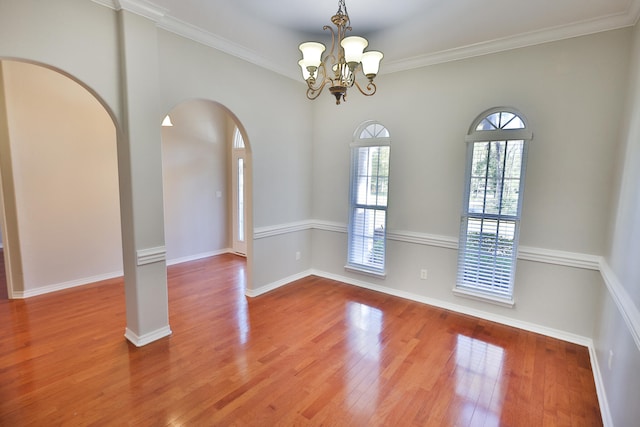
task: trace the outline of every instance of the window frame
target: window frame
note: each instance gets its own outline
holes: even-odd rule
[[[231,210],[232,216],[232,249],[234,253],[246,257],[247,253],[247,215],[246,208],[247,204],[246,195],[246,169],[247,165],[246,152],[246,148],[243,135],[238,126],[235,126],[232,139],[231,160],[231,172],[232,176],[231,180],[232,206]]]
[[[386,277],[386,262],[387,232],[389,197],[390,165],[386,178],[387,182],[387,190],[385,206],[359,203],[357,199],[358,193],[359,155],[361,149],[375,147],[389,147],[388,155],[390,164],[391,140],[388,128],[378,121],[371,120],[363,123],[355,130],[350,149],[351,153],[350,174],[348,237],[346,270],[370,275],[380,278]],[[382,235],[374,229],[371,239],[382,238],[382,262],[379,268],[368,263],[357,262],[353,259],[354,249],[356,220],[355,215],[359,209],[371,210],[377,212],[384,212],[384,221]],[[377,136],[373,134],[383,132],[389,136]],[[370,137],[363,137],[364,133],[369,133]],[[379,127],[380,131],[376,132],[375,127]],[[378,251],[375,256],[380,256]],[[373,133],[368,129],[374,129]]]
[[[456,283],[454,290],[455,295],[470,297],[510,307],[515,306],[514,287],[522,208],[526,174],[526,168],[529,144],[533,137],[526,118],[516,109],[509,107],[495,107],[481,113],[472,123],[465,139],[467,146],[466,152],[465,183],[461,216]],[[471,183],[473,175],[474,153],[477,144],[488,144],[487,165],[490,160],[490,150],[493,143],[503,143],[507,149],[509,141],[516,142],[522,141],[517,207],[515,213],[502,213],[504,197],[504,174],[500,183],[499,213],[487,212],[487,190],[483,191],[484,198],[481,212],[471,212]],[[470,248],[468,244],[470,234],[469,227],[470,218],[481,223],[479,242],[483,240],[483,228],[486,220],[496,222],[496,242],[491,253],[493,260],[490,270],[482,270],[482,261],[478,260],[475,266],[464,263],[469,259]],[[505,257],[498,257],[500,222],[513,224],[513,237],[510,248],[509,275],[507,288],[494,282],[487,285],[479,277],[482,272],[494,278],[497,270],[500,275],[505,271]],[[499,122],[496,129],[486,130],[478,130],[480,123],[498,113],[508,113],[521,120],[522,128],[504,128]],[[476,281],[466,279],[470,272],[477,272]],[[488,165],[485,180],[489,179]],[[507,158],[505,151],[505,163]]]

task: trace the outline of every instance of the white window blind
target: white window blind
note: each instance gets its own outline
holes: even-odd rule
[[[350,198],[350,214],[348,234],[348,255],[347,266],[355,269],[369,271],[375,273],[384,273],[386,249],[386,233],[387,207],[389,184],[389,169],[390,139],[388,129],[376,122],[367,122],[357,130],[352,149],[351,181]]]
[[[460,233],[457,288],[463,290],[508,300],[512,299],[525,172],[527,145],[532,136],[520,114],[516,112],[499,108],[487,111],[475,120],[466,139],[468,144],[465,188]]]

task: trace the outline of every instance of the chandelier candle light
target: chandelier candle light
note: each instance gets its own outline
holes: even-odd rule
[[[383,53],[376,51],[363,52],[369,43],[365,38],[356,36],[345,37],[346,31],[351,31],[350,21],[344,0],[339,0],[339,7],[337,12],[330,20],[338,28],[335,30],[326,24],[322,29],[331,31],[332,40],[331,51],[322,59],[322,55],[326,48],[322,43],[314,42],[307,42],[300,44],[299,48],[302,52],[304,58],[298,62],[301,68],[304,79],[308,84],[307,97],[312,100],[317,98],[327,84],[329,84],[329,91],[335,96],[337,106],[342,100],[346,101],[347,89],[355,85],[363,95],[368,96],[375,94],[377,88],[373,81],[378,72],[380,62],[383,57]],[[356,80],[356,75],[360,70],[369,80],[364,90]],[[328,73],[326,68],[328,64],[330,68]]]

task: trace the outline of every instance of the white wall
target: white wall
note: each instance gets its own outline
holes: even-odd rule
[[[52,66],[71,74],[101,96],[116,116],[119,116],[121,104],[119,80],[118,36],[116,30],[116,14],[108,9],[90,1],[76,0],[37,1],[29,0],[1,0],[0,5],[0,27],[2,35],[0,39],[0,55],[4,58],[13,58],[39,62]]]
[[[167,259],[169,263],[199,258],[226,250],[230,247],[228,230],[231,226],[228,205],[227,194],[229,187],[229,156],[230,144],[228,126],[228,113],[220,105],[210,101],[198,100],[189,100],[178,105],[169,112],[174,126],[162,128],[164,205],[165,209],[165,239],[167,251]]]
[[[638,51],[640,47],[640,27],[636,24],[634,44],[631,50],[632,56],[632,64],[629,85],[629,103],[622,133],[622,144],[620,148],[619,168],[620,172],[620,188],[617,199],[614,204],[617,208],[614,213],[613,233],[610,254],[608,259],[613,270],[617,275],[619,280],[629,293],[636,307],[640,307],[640,263],[629,254],[640,254],[640,105],[640,55]]]
[[[25,289],[26,293],[40,287],[65,287],[72,283],[87,283],[106,277],[122,274],[122,262],[115,127],[107,112],[87,90],[67,77],[45,68],[20,62],[3,61],[5,92],[11,149]]]
[[[633,44],[629,50],[631,59],[630,76],[628,83],[627,110],[622,124],[621,142],[618,160],[619,176],[618,181],[619,191],[613,191],[617,197],[612,205],[611,245],[605,254],[604,269],[604,280],[608,289],[600,307],[595,342],[599,366],[615,426],[635,425],[640,417],[637,395],[640,388],[640,262],[640,169],[640,24],[636,24],[633,36]],[[611,368],[608,362],[611,356]]]
[[[456,280],[456,251],[448,248],[458,237],[463,187],[465,156],[464,138],[473,119],[487,108],[504,105],[518,108],[527,118],[534,134],[529,153],[521,228],[520,244],[532,253],[569,252],[583,260],[604,253],[617,138],[623,107],[620,100],[625,95],[630,30],[621,30],[536,46],[379,77],[377,95],[367,99],[354,91],[345,104],[336,107],[329,98],[315,101],[313,208],[314,220],[345,226],[347,221],[349,169],[349,144],[354,130],[363,120],[373,119],[382,122],[391,132],[390,196],[388,219],[388,231],[398,235],[388,246],[388,276],[382,281],[344,271],[344,236],[334,231],[315,230],[313,245],[313,267],[328,273],[362,281],[441,304],[483,312],[591,338],[595,325],[593,317],[601,285],[595,261],[587,270],[524,260],[519,260],[515,286],[516,308],[508,309],[453,296],[451,292]],[[429,269],[429,280],[419,281],[420,268]],[[419,234],[422,244],[410,243],[411,234]]]

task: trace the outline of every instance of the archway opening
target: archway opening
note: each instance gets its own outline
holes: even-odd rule
[[[201,99],[193,99],[182,102],[169,111],[170,127],[166,119],[162,131],[163,181],[165,218],[165,237],[168,266],[231,252],[246,257],[246,284],[251,276],[252,200],[251,171],[251,149],[245,130],[238,118],[226,107],[214,101]],[[238,246],[238,237],[243,241],[243,245]]]
[[[63,72],[43,65],[13,60],[0,60],[0,75],[0,154],[2,231],[7,282],[7,298],[22,298],[89,283],[122,275],[122,249],[119,200],[116,127],[110,113],[98,97],[86,87]]]

